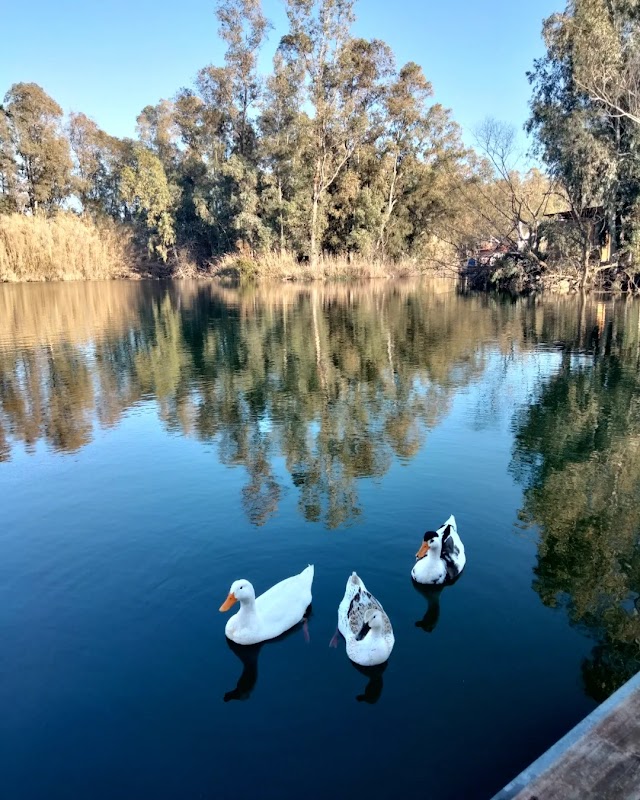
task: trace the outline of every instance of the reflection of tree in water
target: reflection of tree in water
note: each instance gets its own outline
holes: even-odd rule
[[[588,360],[574,356],[569,348],[564,352],[560,369],[544,386],[537,400],[516,421],[516,440],[512,469],[527,486],[522,517],[526,522],[539,526],[541,535],[534,585],[545,605],[566,607],[572,622],[592,634],[598,643],[582,667],[586,691],[597,700],[602,700],[640,669],[640,617],[635,605],[640,593],[640,399],[640,349],[637,305],[630,305],[606,324],[599,308],[595,319],[578,324],[575,346],[594,353]]]
[[[33,447],[40,437],[44,437],[56,450],[74,451],[86,444],[91,438],[94,395],[90,369],[82,352],[75,346],[65,343],[55,346],[24,350],[18,353],[0,353],[0,395],[2,399],[2,416],[5,421],[3,426],[11,437],[17,436],[23,440],[28,447]]]
[[[10,459],[12,443],[21,440],[29,451],[42,439],[55,451],[73,452],[91,441],[95,417],[104,425],[114,424],[126,408],[140,396],[131,374],[131,347],[144,325],[145,313],[141,286],[128,282],[80,283],[73,284],[3,286],[0,295],[0,461]],[[148,305],[157,292],[157,287],[150,287],[145,296]]]
[[[452,387],[446,380],[455,369],[466,381],[481,369],[481,361],[464,325],[457,326],[451,303],[408,291],[338,289],[279,289],[237,292],[205,288],[194,301],[185,334],[201,373],[203,390],[190,395],[188,402],[197,404],[195,433],[203,438],[217,437],[223,463],[244,465],[251,477],[242,497],[253,522],[262,523],[276,509],[281,489],[271,470],[274,453],[282,454],[298,495],[300,508],[305,518],[337,527],[358,517],[357,479],[384,475],[394,458],[410,459],[418,450],[428,429],[445,409]],[[461,326],[466,332],[466,342],[458,332],[463,358],[449,339]],[[219,320],[218,325],[198,326],[193,320]],[[442,385],[431,377],[435,371],[444,378]]]
[[[282,455],[305,517],[335,528],[359,516],[358,479],[383,476],[395,459],[408,460],[421,448],[426,432],[445,412],[454,389],[480,374],[484,363],[484,342],[511,341],[518,329],[517,309],[474,298],[462,300],[450,291],[438,292],[433,286],[299,287],[282,286],[234,291],[208,284],[166,285],[102,284],[55,288],[54,294],[18,292],[4,294],[0,341],[14,341],[16,346],[0,348],[0,458],[7,459],[15,440],[32,447],[41,438],[56,451],[71,452],[90,441],[94,424],[113,425],[133,403],[152,398],[167,429],[216,443],[222,463],[242,466],[249,475],[241,497],[251,522],[260,526],[276,511],[282,493],[281,480],[274,472],[274,457]],[[38,313],[25,314],[35,303]]]

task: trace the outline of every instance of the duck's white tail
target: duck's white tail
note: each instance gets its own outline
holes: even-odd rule
[[[365,587],[363,582],[354,570],[348,579],[346,589],[347,592],[354,592],[358,589],[364,589]]]
[[[305,577],[308,581],[310,587],[313,581],[314,575],[314,565],[309,565],[300,573],[300,577]]]
[[[451,515],[441,527],[438,532],[439,533],[445,530],[447,526],[451,526],[454,532],[457,532],[457,528],[456,521],[454,515]]]

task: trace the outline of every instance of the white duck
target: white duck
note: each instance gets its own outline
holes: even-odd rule
[[[395,641],[390,620],[379,601],[368,590],[354,571],[347,582],[344,596],[338,608],[338,629],[345,639],[347,655],[353,662],[362,666],[374,666],[384,663],[389,658]]]
[[[452,581],[460,575],[466,563],[466,558],[464,546],[458,534],[455,519],[453,515],[436,531],[427,531],[424,535],[422,544],[416,555],[417,560],[411,571],[412,578],[417,582],[423,584],[441,584]]]
[[[221,612],[229,610],[235,602],[240,602],[240,610],[229,619],[225,627],[225,635],[237,644],[246,645],[256,644],[279,636],[301,621],[312,600],[311,590],[314,574],[314,567],[310,565],[299,574],[288,578],[278,583],[256,598],[254,588],[250,582],[244,579],[236,581],[231,585],[229,595],[220,608]]]
[[[382,664],[388,660],[394,645],[394,636],[389,618],[382,609],[370,608],[365,612],[363,629],[366,633],[361,639],[357,636],[349,636],[346,641],[346,652],[351,661],[362,666],[374,666]]]

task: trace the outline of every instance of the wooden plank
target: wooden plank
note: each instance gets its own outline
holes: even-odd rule
[[[495,796],[494,800],[640,800],[640,675],[636,675],[551,749]]]

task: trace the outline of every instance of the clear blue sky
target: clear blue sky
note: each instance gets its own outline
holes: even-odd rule
[[[223,49],[217,37],[213,0],[183,0],[173,3],[144,0],[58,0],[33,0],[26,6],[16,0],[7,0],[3,12],[4,34],[0,48],[0,96],[14,83],[20,81],[38,82],[66,111],[83,111],[114,136],[134,135],[136,116],[145,104],[172,97],[179,88],[191,85],[199,67],[222,62]],[[471,130],[488,115],[521,127],[526,118],[529,90],[525,72],[543,51],[540,34],[542,18],[564,7],[564,0],[358,0],[355,34],[383,39],[392,47],[399,64],[412,59],[420,64],[435,87],[435,99],[452,110],[469,143]],[[263,0],[265,13],[274,24],[262,62],[266,68],[286,22],[281,0]]]

